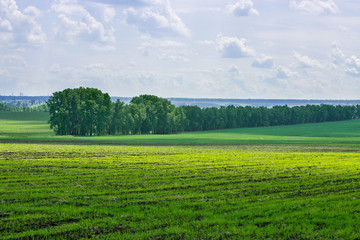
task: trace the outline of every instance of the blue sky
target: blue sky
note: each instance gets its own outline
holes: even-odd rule
[[[354,0],[144,0],[0,0],[0,94],[49,95],[55,91],[82,86],[99,88],[113,96],[131,97],[141,94],[153,94],[163,97],[257,98],[328,99],[360,99],[360,1]]]

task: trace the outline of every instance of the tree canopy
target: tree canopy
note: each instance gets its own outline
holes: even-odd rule
[[[66,89],[62,91],[53,93],[53,94],[49,99],[47,103],[49,107],[50,119],[50,127],[59,135],[80,135],[84,136],[89,135],[103,135],[109,132],[109,122],[112,104],[111,106],[111,97],[106,93],[102,93],[100,90],[92,88],[85,88],[81,87],[76,89]]]

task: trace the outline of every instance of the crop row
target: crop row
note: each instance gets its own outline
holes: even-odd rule
[[[354,239],[360,237],[357,229],[360,216],[359,194],[360,153],[269,152],[195,148],[170,148],[87,146],[1,144],[0,149],[0,229],[1,239],[77,239],[82,238],[131,239],[183,238],[187,239],[246,238],[278,238],[291,239],[336,238]]]

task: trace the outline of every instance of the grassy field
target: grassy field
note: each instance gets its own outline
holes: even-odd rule
[[[358,224],[360,220],[360,120],[351,121],[276,127],[226,130],[168,135],[82,137],[55,136],[48,127],[46,114],[32,113],[0,113],[0,239],[231,239],[360,239]]]
[[[1,144],[0,149],[0,168],[1,174],[0,189],[0,225],[1,239],[70,239],[91,238],[114,239],[287,239],[360,239],[358,228],[360,220],[359,180],[360,166],[360,153],[307,153],[225,150],[170,147],[91,146],[44,145],[22,144]]]
[[[23,138],[28,138],[49,137],[54,135],[47,122],[49,118],[49,114],[41,112],[4,112],[0,111],[0,139]]]
[[[61,136],[55,136],[47,123],[48,115],[45,113],[18,113],[0,112],[0,142],[29,142],[48,143],[52,142],[57,143],[63,142],[68,143],[95,144],[121,144],[144,145],[240,145],[248,144],[285,145],[328,145],[332,146],[339,145],[356,147],[360,145],[360,120],[299,125],[255,128],[232,129],[212,131],[195,132],[167,135],[139,135],[117,136],[83,137]]]

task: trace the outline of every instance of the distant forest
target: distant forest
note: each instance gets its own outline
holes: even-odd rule
[[[21,101],[18,102],[20,102],[19,106],[7,105],[9,104],[1,103],[0,101],[0,111],[19,112],[48,112],[49,110],[47,104],[36,105],[32,106],[23,105],[22,106]]]
[[[81,87],[76,89],[67,89],[53,94],[47,102],[50,115],[50,125],[57,135],[76,135],[87,136],[98,135],[143,134],[165,134],[192,131],[199,131],[220,129],[267,126],[286,125],[346,120],[360,117],[360,105],[345,106],[339,105],[310,105],[289,107],[285,105],[272,107],[230,106],[202,108],[198,106],[175,106],[167,99],[151,95],[142,95],[135,97],[127,104],[119,100],[112,102],[110,96],[106,93],[102,93],[99,89]]]

